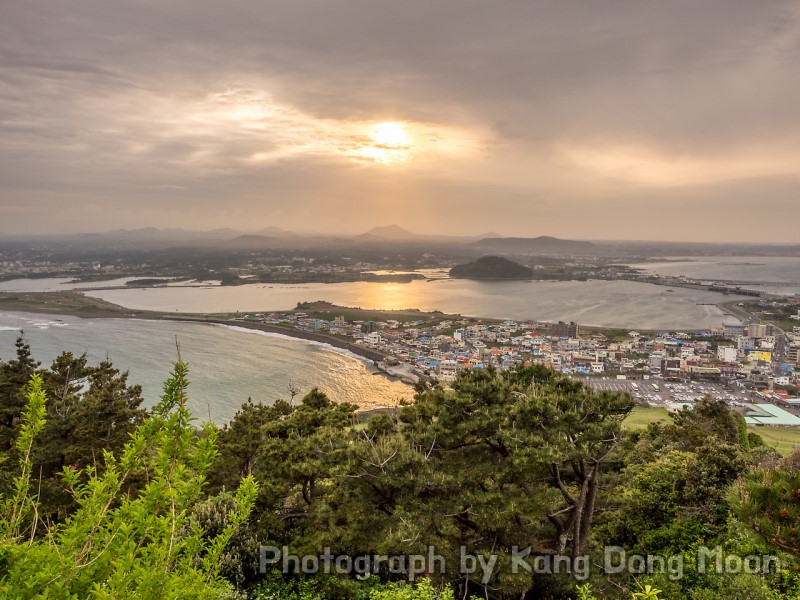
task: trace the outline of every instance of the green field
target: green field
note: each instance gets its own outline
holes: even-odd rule
[[[774,447],[781,455],[787,456],[800,447],[800,428],[784,428],[760,426],[761,427],[749,426],[748,430],[755,433],[761,437],[767,445]],[[629,429],[645,429],[649,423],[669,420],[667,410],[663,408],[650,408],[636,407],[625,421],[624,426]]]
[[[800,448],[800,428],[790,428],[768,427],[765,426],[755,427],[750,426],[748,430],[755,433],[761,437],[767,445],[774,447],[782,456],[788,456],[794,451]]]
[[[651,423],[659,421],[668,421],[668,411],[664,408],[647,408],[636,406],[624,422],[624,426],[629,429],[644,429]]]

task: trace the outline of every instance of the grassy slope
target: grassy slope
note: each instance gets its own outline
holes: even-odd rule
[[[773,447],[783,456],[787,456],[800,447],[800,428],[757,427],[750,426],[749,430],[761,436],[765,443]],[[636,407],[623,425],[630,429],[643,429],[650,423],[658,421],[668,421],[668,415],[667,410],[663,408],[650,408]]]

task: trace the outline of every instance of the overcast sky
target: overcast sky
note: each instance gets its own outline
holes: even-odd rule
[[[145,226],[255,229],[275,225],[294,230],[354,232],[393,223],[421,233],[544,235],[591,239],[653,239],[800,242],[800,4],[795,0],[654,1],[356,0],[27,0],[5,2],[0,13],[0,233],[94,231]]]

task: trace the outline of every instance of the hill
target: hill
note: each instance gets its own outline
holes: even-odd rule
[[[596,249],[595,244],[589,242],[568,240],[547,236],[542,236],[534,238],[508,237],[504,238],[485,238],[473,244],[477,248],[488,251],[507,254],[552,254],[565,255],[594,253]]]
[[[484,256],[473,262],[454,266],[449,273],[451,277],[456,278],[479,279],[531,279],[533,275],[532,269],[501,257],[495,256]]]
[[[373,228],[366,232],[352,238],[353,242],[357,244],[403,245],[408,243],[415,244],[471,244],[480,239],[491,239],[497,236],[492,231],[481,236],[467,236],[436,234],[420,234],[409,231],[397,225],[388,225]]]
[[[421,236],[410,232],[396,225],[374,227],[365,233],[355,237],[355,241],[386,240],[407,240],[416,239]]]

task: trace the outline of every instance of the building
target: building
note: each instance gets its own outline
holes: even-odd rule
[[[772,359],[772,353],[768,351],[752,351],[748,353],[748,362],[753,363],[762,362],[767,363],[771,363]]]
[[[440,362],[438,366],[438,380],[448,382],[455,380],[458,374],[458,361],[448,359]]]
[[[796,426],[800,426],[800,418],[773,404],[759,403],[761,404],[744,404],[745,414],[744,418],[748,425]]]
[[[551,326],[551,335],[554,337],[563,337],[574,338],[578,337],[579,329],[576,322],[567,323],[560,321]]]
[[[795,342],[788,346],[786,355],[786,359],[788,363],[800,366],[800,343]]]
[[[745,327],[742,325],[723,325],[723,334],[724,338],[733,340],[740,336],[745,334]]]
[[[378,331],[374,331],[366,334],[363,339],[365,343],[369,345],[375,346],[380,345],[381,341],[381,335]]]
[[[759,323],[757,324],[751,324],[747,326],[747,336],[753,338],[759,339],[768,337],[774,334],[774,326],[767,324]]]

